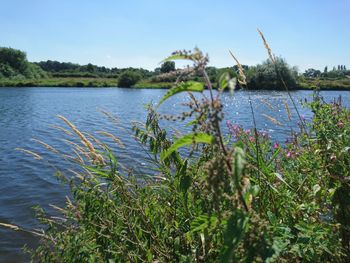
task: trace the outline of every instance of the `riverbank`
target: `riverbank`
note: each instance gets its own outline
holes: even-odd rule
[[[346,77],[348,78],[334,79],[314,79],[310,78],[308,79],[304,79],[298,82],[298,89],[312,90],[317,88],[323,90],[350,90],[350,78]]]
[[[85,78],[54,78],[32,79],[24,79],[20,80],[10,79],[0,79],[0,87],[118,87],[118,83],[117,79],[109,78],[91,78],[87,77]],[[350,78],[344,78],[340,79],[305,79],[298,81],[297,86],[297,90],[313,90],[318,88],[322,90],[350,90]],[[143,89],[168,89],[173,86],[173,82],[151,82],[146,80],[142,80],[132,86],[132,88]]]
[[[40,79],[21,79],[23,80],[0,79],[0,87],[117,87],[117,80],[109,78],[44,78]]]

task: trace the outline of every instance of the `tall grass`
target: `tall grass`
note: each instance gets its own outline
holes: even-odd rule
[[[234,86],[235,80],[224,74],[220,79],[217,92],[213,90],[205,69],[209,59],[199,49],[192,51],[175,51],[167,60],[184,59],[193,64],[181,73],[175,86],[166,93],[157,106],[149,105],[145,124],[135,124],[133,130],[135,137],[147,152],[151,163],[157,167],[156,174],[136,178],[118,163],[118,157],[114,155],[107,145],[90,135],[83,133],[67,119],[60,117],[71,131],[62,127],[58,128],[77,137],[81,143],[72,142],[73,152],[67,159],[78,163],[77,177],[70,180],[73,199],[67,201],[66,208],[57,208],[62,217],[52,218],[41,209],[37,209],[37,216],[46,227],[40,233],[41,245],[31,253],[34,259],[43,262],[299,262],[348,262],[350,258],[349,237],[350,212],[349,179],[350,111],[342,106],[339,100],[327,105],[318,95],[309,105],[314,113],[313,121],[306,123],[302,120],[300,130],[291,137],[290,142],[282,146],[270,139],[266,134],[259,132],[255,126],[253,131],[245,130],[239,126],[226,123],[230,133],[223,134],[222,123],[224,117],[221,95],[224,90]],[[158,107],[180,92],[187,92],[189,96],[188,109],[178,118],[157,113]],[[170,136],[160,124],[160,119],[171,121],[185,121],[184,125],[191,125],[192,131],[182,136]],[[182,82],[181,78],[194,73],[200,73],[206,82]],[[244,85],[244,72],[241,68],[239,82]],[[183,147],[189,147],[190,151],[185,154],[178,150]],[[105,136],[116,138],[115,142],[120,146],[120,140],[110,133]],[[256,116],[251,105],[253,121]],[[204,93],[205,86],[210,90]],[[287,114],[291,114],[286,105]]]

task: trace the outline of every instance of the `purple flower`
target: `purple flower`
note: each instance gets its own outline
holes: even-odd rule
[[[279,145],[276,141],[273,146],[274,149],[278,149],[279,147]]]

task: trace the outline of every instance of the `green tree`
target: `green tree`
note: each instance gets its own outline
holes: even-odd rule
[[[94,64],[93,66],[90,62],[89,64],[87,64],[86,68],[88,72],[93,73],[95,70]]]
[[[247,74],[247,87],[250,89],[284,89],[281,79],[282,78],[287,86],[291,89],[296,88],[297,71],[295,67],[291,68],[283,58],[277,56],[275,64],[269,59],[258,65],[254,67],[250,67]]]
[[[165,62],[161,65],[160,72],[163,73],[168,73],[172,71],[175,71],[175,62],[171,61],[167,61]]]
[[[121,87],[130,87],[137,83],[141,78],[141,76],[139,73],[131,71],[124,71],[119,77],[118,82],[118,86]]]
[[[7,48],[3,47],[5,48],[0,48],[0,63],[2,64],[6,64],[11,67],[16,71],[23,73],[25,70],[27,66],[27,60],[25,52],[11,48]]]
[[[312,78],[316,78],[320,76],[321,75],[321,71],[319,70],[315,70],[317,69],[309,68],[311,69],[307,69],[303,75],[306,77]]]
[[[19,79],[30,78],[40,78],[48,76],[37,64],[31,63],[27,61],[26,53],[22,51],[11,48],[7,48],[3,47],[4,48],[0,48],[0,77],[9,78],[15,78]]]

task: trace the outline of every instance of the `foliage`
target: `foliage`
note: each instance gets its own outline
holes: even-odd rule
[[[192,72],[200,72],[209,90],[206,94],[197,82],[189,82],[185,85],[176,86],[161,99],[162,104],[181,91],[189,93],[188,110],[179,117],[159,115],[151,104],[147,107],[148,115],[145,125],[134,124],[135,137],[143,147],[147,147],[150,160],[158,172],[154,175],[135,177],[118,165],[118,161],[107,145],[91,136],[86,136],[67,120],[62,118],[82,142],[74,148],[78,157],[73,160],[79,163],[77,177],[70,181],[73,199],[68,201],[65,209],[57,208],[62,215],[58,217],[50,217],[41,209],[37,209],[37,214],[46,228],[41,234],[41,244],[32,254],[34,259],[43,262],[294,262],[348,262],[350,258],[349,237],[350,208],[349,181],[350,110],[342,107],[339,101],[329,104],[324,103],[318,95],[309,106],[314,113],[313,121],[308,123],[308,129],[301,128],[299,133],[294,133],[289,142],[282,146],[271,140],[268,134],[254,130],[246,130],[235,124],[227,123],[228,135],[223,134],[221,122],[223,118],[220,96],[230,80],[219,82],[218,90],[215,94],[205,69],[208,59],[197,48],[194,52],[182,51],[175,52],[170,59],[185,58],[193,62]],[[159,117],[170,120],[187,119],[192,131],[180,137],[169,136],[166,130],[161,127]],[[181,151],[182,147],[188,147],[190,151]],[[199,96],[194,96],[191,91],[197,91]]]
[[[172,82],[176,81],[178,72],[175,68],[175,63],[170,60],[165,60],[160,67],[152,71],[140,68],[110,68],[91,64],[81,65],[75,63],[54,61],[50,60],[32,63],[27,61],[25,52],[10,48],[0,48],[0,86],[21,86],[72,87],[76,86],[81,87],[113,87],[117,86],[113,79],[118,80],[122,75],[128,75],[130,80],[130,71],[138,80],[135,84],[135,81],[131,81],[131,86],[139,88],[171,88]],[[276,66],[268,60],[259,65],[253,66],[241,65],[247,78],[247,88],[252,89],[270,89],[285,90],[280,81],[281,77],[283,78],[290,89],[296,88],[307,89],[312,89],[316,88],[325,89],[350,89],[349,81],[350,75],[350,71],[346,69],[346,65],[339,65],[330,70],[326,66],[322,74],[319,70],[313,69],[307,69],[304,74],[297,77],[297,72],[295,68],[291,68],[283,59],[277,58]],[[231,78],[237,78],[239,70],[237,65],[232,67],[218,68],[211,66],[206,66],[206,70],[208,77],[214,88],[218,87],[221,76],[227,75]],[[182,80],[187,81],[206,82],[198,71],[182,76]],[[129,85],[130,81],[125,82]],[[240,88],[238,84],[236,88]]]
[[[317,79],[311,78],[304,78],[299,80],[298,84],[298,88],[312,89],[316,89],[327,90],[327,89],[332,90],[332,89],[337,90],[349,90],[350,88],[350,78],[333,79],[315,78]]]
[[[282,79],[290,89],[296,88],[297,80],[297,71],[295,68],[291,68],[283,58],[277,57],[275,59],[275,63],[269,59],[258,65],[254,67],[250,67],[247,76],[247,88],[252,89],[284,89],[284,85],[282,84],[281,79]]]
[[[346,66],[344,65],[338,65],[338,67],[332,67],[334,68],[330,71],[329,71],[327,66],[325,67],[323,72],[321,74],[321,71],[313,69],[309,69],[305,71],[304,76],[309,78],[313,78],[330,79],[342,79],[346,77],[346,76],[350,76],[350,71],[346,69]]]
[[[124,71],[119,77],[118,82],[118,86],[121,87],[130,87],[137,83],[141,78],[141,77],[138,73],[131,71]]]
[[[175,62],[171,61],[166,61],[161,65],[160,70],[160,72],[163,73],[168,73],[172,71],[175,71]]]
[[[316,78],[321,76],[321,72],[320,70],[316,70],[312,68],[308,69],[307,69],[303,75],[306,77],[312,78]]]
[[[0,78],[7,78],[11,79],[15,78],[17,79],[32,78],[41,78],[47,76],[45,72],[38,66],[28,62],[25,53],[19,50],[8,48],[0,47]]]
[[[101,67],[90,63],[86,65],[81,65],[73,63],[67,62],[62,62],[47,60],[49,61],[43,61],[36,63],[39,66],[44,70],[49,73],[54,77],[75,77],[80,78],[78,77],[111,78],[118,78],[119,75],[126,71],[132,71],[137,73],[143,77],[141,78],[145,78],[152,77],[153,73],[145,69],[139,68],[141,69],[135,68],[108,68],[103,66]]]

